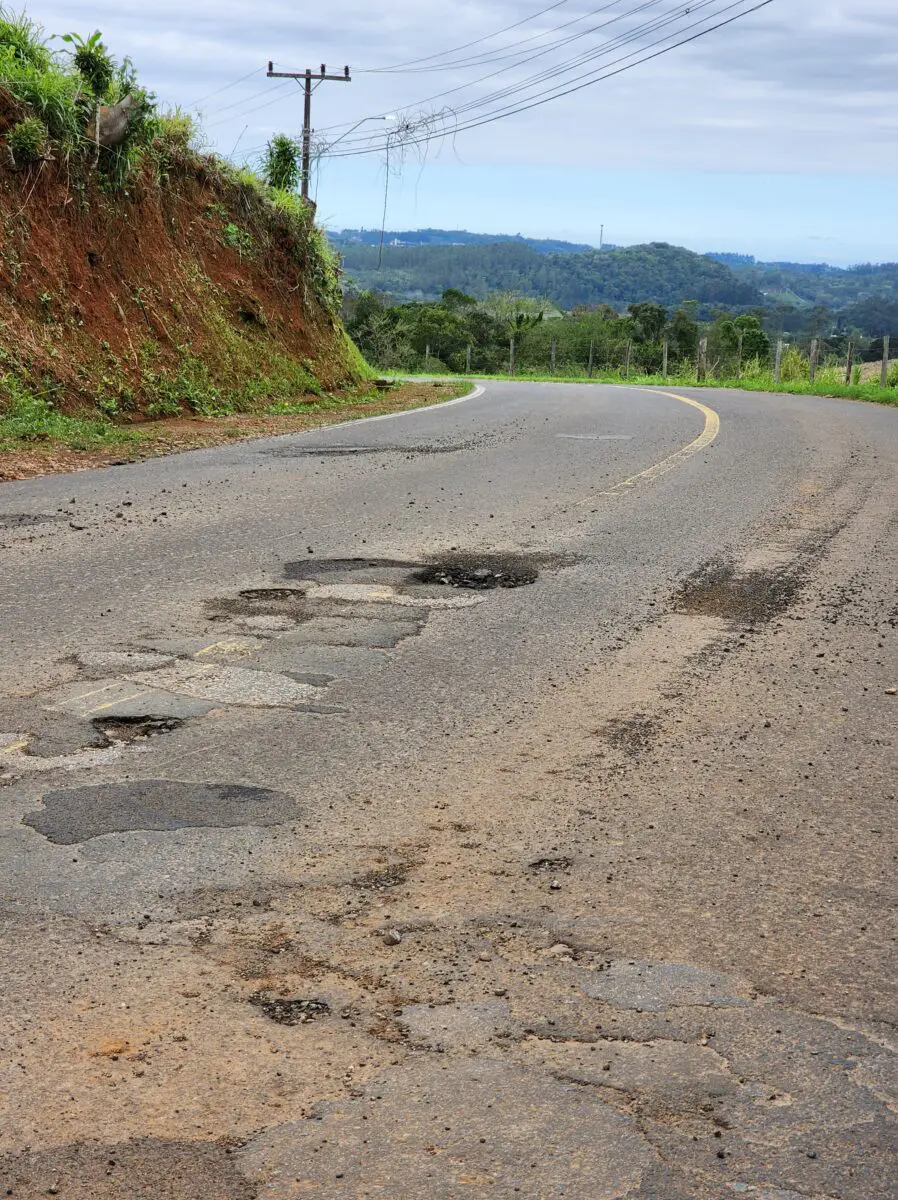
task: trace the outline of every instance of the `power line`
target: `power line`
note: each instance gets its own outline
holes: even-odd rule
[[[383,73],[397,71],[455,53],[483,43],[517,28],[570,2],[570,0],[556,0],[556,2],[543,9],[504,28],[462,45],[428,56],[387,67],[377,68],[357,69],[357,73]]]
[[[598,60],[644,35],[654,33],[660,29],[710,6],[720,4],[722,0],[699,0],[691,5],[682,5],[673,13],[652,18],[606,42],[600,48],[592,48],[557,65],[538,72],[519,82],[500,89],[451,110],[454,116],[482,108],[529,89],[550,78],[557,78],[569,73],[586,62]],[[421,108],[435,101],[477,85],[504,73],[513,68],[506,67],[470,82],[442,92],[417,102],[409,108]],[[658,4],[662,0],[646,0],[641,4],[619,16],[632,16]],[[668,34],[649,45],[657,45],[674,35]],[[635,51],[613,62],[625,61],[639,52]],[[730,7],[748,2],[746,0],[736,0]],[[531,61],[541,54],[533,54],[526,61]],[[362,142],[370,139],[358,139]]]
[[[453,135],[497,121],[527,111],[556,99],[562,98],[580,91],[598,82],[614,77],[701,38],[769,5],[774,0],[761,0],[747,9],[692,34],[615,70],[604,68],[599,72],[578,77],[570,86],[552,91],[548,90],[515,107],[509,107],[475,117],[451,130]],[[446,129],[436,132],[428,131],[418,138],[410,138],[403,145],[419,145],[448,135]],[[382,153],[384,146],[371,144],[368,148],[343,151],[333,156],[337,158],[370,153]],[[720,11],[725,13],[746,0],[737,0]]]
[[[261,73],[265,69],[260,67],[252,71],[241,77],[226,84],[212,92],[205,95],[191,102],[191,107],[195,107],[206,100],[211,98]]]

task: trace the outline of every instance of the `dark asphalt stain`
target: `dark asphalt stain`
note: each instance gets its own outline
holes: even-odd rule
[[[403,455],[409,457],[458,453],[473,449],[484,439],[476,439],[468,441],[453,443],[434,443],[371,445],[349,444],[332,444],[317,446],[302,445],[278,447],[263,452],[268,455],[281,458],[323,457],[354,457],[366,455]]]
[[[308,1023],[330,1012],[330,1006],[324,1001],[319,999],[270,997],[261,992],[256,992],[249,998],[249,1002],[260,1009],[270,1019],[280,1024],[291,1026]]]
[[[379,572],[408,572],[410,580],[414,577],[414,572],[422,569],[423,564],[386,558],[363,557],[323,559],[311,557],[297,561],[286,563],[284,567],[285,577],[299,581],[318,580],[323,576],[341,576],[343,582],[379,582]]]
[[[46,523],[60,522],[66,519],[64,515],[54,514],[1,513],[0,514],[0,529],[8,529],[27,528]]]
[[[90,1197],[94,1200],[221,1200],[255,1200],[257,1188],[238,1170],[226,1142],[179,1141],[166,1139],[142,1138],[117,1143],[77,1142],[36,1150],[11,1152],[0,1155],[0,1193],[20,1200],[44,1200],[49,1194],[64,1197]]]
[[[630,717],[609,719],[598,732],[608,744],[632,757],[637,757],[649,748],[657,732],[657,722],[644,714],[635,714]]]
[[[764,623],[787,609],[796,598],[802,581],[797,571],[757,570],[738,575],[732,563],[712,561],[686,580],[673,599],[673,611],[691,615],[717,617],[749,625]]]
[[[26,815],[22,820],[55,844],[70,845],[114,832],[147,831],[167,831],[188,828],[217,828],[278,825],[296,817],[297,802],[288,795],[268,789],[234,784],[207,784],[156,779],[106,784],[53,791],[44,796],[44,808]]]

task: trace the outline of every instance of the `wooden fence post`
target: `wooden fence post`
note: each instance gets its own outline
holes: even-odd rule
[[[782,338],[777,339],[774,368],[774,384],[779,385],[781,378],[781,370],[784,344]]]
[[[662,360],[662,375],[664,382],[667,382],[668,373],[669,351],[669,341],[666,337],[663,341]]]
[[[431,355],[431,349],[429,344],[426,344],[425,349],[425,370],[426,372]]]
[[[846,371],[845,380],[846,386],[850,385],[852,372],[854,349],[853,343],[849,341],[847,351]]]
[[[471,371],[472,357],[472,347],[469,343],[466,349],[466,363],[465,370],[468,375]]]
[[[513,376],[515,373],[515,340],[513,336],[510,339],[509,373]]]
[[[819,355],[819,341],[815,337],[811,342],[809,358],[809,382],[813,384],[815,380],[817,370]]]
[[[737,378],[741,380],[742,376],[744,332],[740,327],[737,334],[737,353],[738,357],[737,368]]]
[[[706,377],[707,369],[707,337],[702,337],[699,341],[698,349],[697,368],[697,382],[704,382]]]
[[[632,339],[628,339],[625,366],[625,378],[629,378],[632,347]]]
[[[890,360],[890,335],[884,335],[883,340],[883,354],[881,372],[881,387],[885,389],[888,385],[888,380]]]
[[[589,349],[587,372],[588,377],[592,378],[594,366],[594,339],[590,338]]]
[[[550,370],[553,375],[556,369],[556,363],[557,343],[555,338],[551,338],[550,355]]]

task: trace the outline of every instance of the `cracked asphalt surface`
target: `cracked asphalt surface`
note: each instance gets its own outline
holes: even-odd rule
[[[396,417],[3,487],[0,493],[0,1038],[0,1195],[188,1200],[517,1197],[581,1200],[883,1200],[897,1195],[895,995],[896,413],[836,400],[700,390],[682,396],[638,389],[508,382],[465,401]]]

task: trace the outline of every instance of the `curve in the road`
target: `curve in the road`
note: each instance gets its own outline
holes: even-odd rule
[[[702,433],[694,440],[660,461],[597,494],[605,496],[615,495],[641,484],[658,478],[686,459],[708,446],[714,441],[720,431],[720,418],[714,410],[696,400],[674,393],[645,388],[635,388],[631,390],[647,391],[655,395],[662,395],[675,399],[700,411],[706,417]],[[593,502],[593,496],[580,502],[584,504]]]

